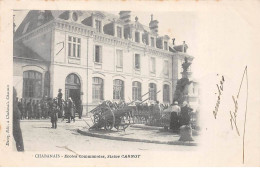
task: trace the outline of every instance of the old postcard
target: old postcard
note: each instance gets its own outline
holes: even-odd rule
[[[0,19],[1,89],[0,140],[0,166],[100,166],[104,167],[121,166],[260,166],[260,160],[260,89],[260,57],[259,53],[260,39],[260,1],[254,1],[126,1],[68,1],[64,0],[42,1],[19,0],[15,1],[1,0],[0,5],[1,12]]]

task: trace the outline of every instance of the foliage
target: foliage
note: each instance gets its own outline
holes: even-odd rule
[[[184,94],[185,96],[184,92],[186,85],[190,84],[190,82],[188,78],[182,78],[178,80],[177,83],[176,89],[174,94],[174,98],[173,101],[177,101],[180,105],[181,104],[184,102]]]

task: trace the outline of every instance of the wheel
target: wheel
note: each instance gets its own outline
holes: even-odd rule
[[[98,123],[100,118],[99,119],[99,115],[95,114],[97,115],[94,115],[94,121],[93,119],[95,125],[96,124]]]
[[[111,130],[113,127],[113,123],[112,122],[106,121],[105,124],[105,129],[107,130]]]

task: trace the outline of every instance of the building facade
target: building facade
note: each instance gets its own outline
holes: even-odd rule
[[[171,44],[170,37],[166,35],[162,36],[158,35],[158,21],[154,20],[152,15],[149,26],[145,26],[139,22],[137,17],[132,21],[131,11],[121,11],[118,16],[104,12],[96,11],[38,11],[34,10],[29,12],[17,29],[14,34],[14,85],[17,90],[19,98],[41,99],[43,96],[56,97],[60,88],[66,100],[70,96],[75,102],[81,98],[85,114],[98,104],[104,100],[111,100],[116,102],[122,100],[129,102],[135,100],[143,100],[149,97],[149,101],[158,101],[162,103],[168,104],[173,102],[173,95],[177,80],[181,77],[182,68],[180,67],[186,56],[191,62],[194,58],[186,53],[187,45],[174,46]]]

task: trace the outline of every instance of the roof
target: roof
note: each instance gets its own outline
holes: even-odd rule
[[[27,15],[17,29],[14,35],[15,40],[16,39],[29,32],[44,24],[49,22],[54,19],[62,19],[67,20],[69,17],[69,12],[71,11],[65,10],[46,10],[42,11],[38,10],[30,10]],[[103,16],[103,25],[105,25],[114,22],[121,24],[126,24],[124,21],[119,18],[119,16],[107,12],[101,11],[84,11],[75,10],[70,12],[76,12],[78,16],[78,22],[81,24],[86,25],[87,22],[85,22],[87,18],[91,17],[93,15],[97,17],[99,16]],[[127,24],[131,25],[137,27],[137,29],[143,30],[145,32],[149,32],[153,34],[155,33],[149,28],[149,27],[142,24],[138,21],[131,21],[131,22]]]
[[[23,43],[19,42],[20,43],[16,42],[18,43],[14,43],[13,50],[13,55],[14,57],[18,57],[27,59],[36,60],[42,61],[46,61],[45,59],[35,52],[30,48],[24,45]]]
[[[187,44],[181,44],[183,45],[178,45],[173,47],[176,51],[180,52],[184,52],[183,50],[185,47],[185,53],[186,52],[188,48]]]

